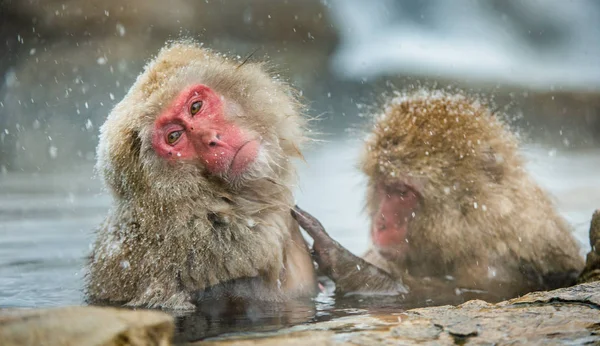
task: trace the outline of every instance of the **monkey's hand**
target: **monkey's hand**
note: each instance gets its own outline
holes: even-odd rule
[[[330,237],[320,222],[310,214],[296,206],[290,213],[298,223],[314,240],[312,251],[313,258],[321,271],[336,283],[336,291],[345,294],[353,293],[395,295],[408,293],[408,289],[403,284],[401,280],[397,280],[381,269],[356,256]]]

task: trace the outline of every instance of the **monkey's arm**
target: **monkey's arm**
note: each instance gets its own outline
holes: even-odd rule
[[[299,224],[314,240],[312,251],[313,258],[319,267],[319,271],[330,277],[336,283],[336,291],[343,294],[388,295],[400,295],[408,301],[418,302],[424,300],[434,299],[438,304],[457,304],[468,299],[477,299],[494,298],[486,291],[461,290],[454,282],[438,278],[418,278],[405,274],[400,278],[396,279],[382,269],[353,254],[329,236],[320,222],[310,214],[296,206],[292,214]]]
[[[330,277],[336,284],[336,291],[343,293],[361,293],[391,295],[408,294],[408,290],[401,280],[397,280],[381,269],[354,255],[329,236],[320,222],[311,215],[296,206],[291,212],[293,217],[297,220],[299,224],[314,240],[312,251],[313,257],[321,272]]]

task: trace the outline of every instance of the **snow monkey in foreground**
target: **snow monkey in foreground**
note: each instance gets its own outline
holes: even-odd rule
[[[583,267],[583,259],[567,224],[554,208],[549,198],[525,171],[523,159],[519,156],[517,139],[485,106],[461,94],[422,91],[391,100],[380,116],[366,142],[361,166],[368,179],[366,207],[371,220],[370,238],[373,244],[361,260],[329,238],[318,221],[298,208],[293,214],[315,240],[314,248],[320,269],[337,282],[337,289],[342,292],[401,293],[408,291],[418,296],[436,299],[445,293],[455,301],[458,294],[482,293],[489,300],[500,300],[535,290],[545,290],[573,284]]]
[[[87,280],[87,295],[91,301],[173,309],[193,309],[208,296],[228,297],[234,300],[254,299],[274,302],[314,295],[317,289],[313,265],[305,242],[290,212],[295,172],[291,159],[302,155],[298,149],[304,140],[305,122],[300,114],[300,106],[289,87],[268,75],[262,64],[235,62],[192,43],[178,42],[166,46],[146,67],[122,101],[116,105],[101,128],[97,168],[114,199],[110,213],[101,227],[91,255]]]

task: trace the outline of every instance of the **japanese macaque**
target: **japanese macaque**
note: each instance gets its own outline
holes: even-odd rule
[[[420,91],[392,99],[377,120],[366,142],[361,168],[368,178],[366,208],[371,220],[370,238],[373,244],[362,259],[357,258],[327,236],[321,225],[307,213],[299,209],[292,213],[315,240],[314,249],[319,267],[336,282],[338,291],[396,294],[429,294],[433,299],[445,290],[448,295],[482,293],[479,297],[492,301],[512,297],[535,290],[545,290],[574,284],[583,267],[583,258],[566,222],[557,212],[546,194],[525,171],[523,160],[518,152],[518,141],[505,125],[483,105],[459,93],[433,92]]]
[[[589,233],[589,239],[591,247],[590,251],[586,257],[586,265],[578,280],[579,283],[582,283],[596,281],[600,281],[600,210],[596,210],[592,217]]]
[[[117,104],[101,128],[98,152],[97,170],[112,194],[114,203],[99,232],[91,255],[87,280],[87,294],[90,301],[169,309],[194,309],[208,298],[252,299],[276,302],[317,294],[314,268],[305,241],[289,211],[293,204],[292,187],[295,183],[295,171],[291,159],[302,156],[298,148],[305,140],[305,120],[300,113],[301,108],[290,87],[269,75],[261,63],[237,62],[188,42],[175,42],[162,49],[154,60],[150,62],[121,102]]]

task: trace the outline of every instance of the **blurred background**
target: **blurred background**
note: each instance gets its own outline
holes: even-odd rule
[[[383,94],[420,85],[443,87],[454,85],[479,94],[505,112],[523,141],[523,149],[533,176],[552,193],[561,212],[572,223],[584,254],[589,248],[587,232],[592,211],[600,206],[600,2],[593,0],[487,0],[371,0],[130,0],[0,0],[0,306],[49,306],[81,303],[82,267],[96,228],[106,213],[110,200],[93,172],[98,129],[114,105],[122,98],[144,65],[167,40],[189,35],[214,49],[243,57],[255,51],[254,60],[271,59],[283,76],[302,92],[311,116],[320,118],[313,125],[314,137],[320,139],[306,150],[307,163],[299,162],[301,182],[297,194],[298,203],[321,219],[332,235],[357,254],[365,250],[368,238],[366,218],[362,211],[364,181],[355,164],[369,118],[367,107],[381,102]]]

